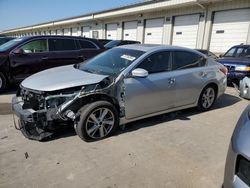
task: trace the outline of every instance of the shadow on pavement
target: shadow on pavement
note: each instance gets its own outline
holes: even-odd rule
[[[136,131],[137,130],[142,128],[146,128],[157,124],[174,120],[178,119],[180,120],[187,121],[191,120],[191,116],[201,113],[200,111],[199,111],[195,108],[189,108],[191,109],[187,109],[174,112],[156,116],[153,117],[140,120],[130,123],[125,126],[121,126],[119,130],[117,130],[114,136],[128,132]],[[232,105],[242,100],[238,97],[229,94],[225,94],[218,99],[211,111],[214,110],[224,108]],[[69,125],[71,126],[65,128],[59,129],[56,132],[51,138],[46,140],[46,142],[58,139],[67,137],[74,136],[76,135],[75,131],[72,125]]]

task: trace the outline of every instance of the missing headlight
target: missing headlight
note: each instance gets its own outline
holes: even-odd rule
[[[76,93],[72,94],[64,95],[60,95],[50,96],[46,97],[46,107],[49,108],[55,108],[72,99],[73,99],[76,94]]]

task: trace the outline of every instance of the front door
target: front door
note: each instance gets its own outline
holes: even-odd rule
[[[36,40],[33,40],[27,43],[15,50],[10,54],[10,63],[12,74],[15,80],[22,80],[28,76],[37,72],[38,72],[43,69],[43,61],[44,57],[47,57],[48,50],[47,47],[47,40],[45,39],[40,39]],[[18,51],[21,53],[14,53]]]
[[[125,79],[125,111],[127,119],[131,119],[139,117],[145,115],[158,112],[172,108],[176,99],[175,94],[175,80],[171,77],[174,77],[171,71],[171,57],[170,52],[166,51],[162,51],[153,54],[144,59],[136,68],[142,68],[148,71],[149,75],[145,78],[129,77]]]

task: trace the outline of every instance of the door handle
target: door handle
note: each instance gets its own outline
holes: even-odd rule
[[[169,78],[168,80],[169,84],[174,84],[175,82],[175,78]]]
[[[42,57],[42,60],[48,60],[50,58],[46,57]]]

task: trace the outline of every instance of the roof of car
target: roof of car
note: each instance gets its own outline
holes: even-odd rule
[[[24,36],[20,38],[23,38],[25,40],[35,39],[48,38],[64,38],[79,39],[85,39],[90,41],[95,42],[96,45],[97,43],[100,48],[104,48],[102,44],[100,44],[100,42],[96,39],[91,38],[87,38],[79,36],[73,36],[57,35],[39,35],[35,36]]]
[[[233,46],[234,47],[250,47],[250,45],[246,44],[242,44]]]
[[[129,45],[125,45],[117,47],[115,48],[124,48],[129,49],[138,50],[146,52],[148,52],[156,50],[166,49],[171,50],[171,49],[174,50],[184,50],[193,51],[193,50],[188,48],[176,46],[169,45],[165,45],[151,44],[133,44]]]
[[[33,39],[38,38],[49,38],[47,37],[52,38],[72,38],[81,39],[85,39],[83,38],[90,40],[97,40],[95,39],[82,37],[80,36],[73,36],[59,35],[39,35],[35,36],[24,36],[20,38],[29,39],[35,38]]]

